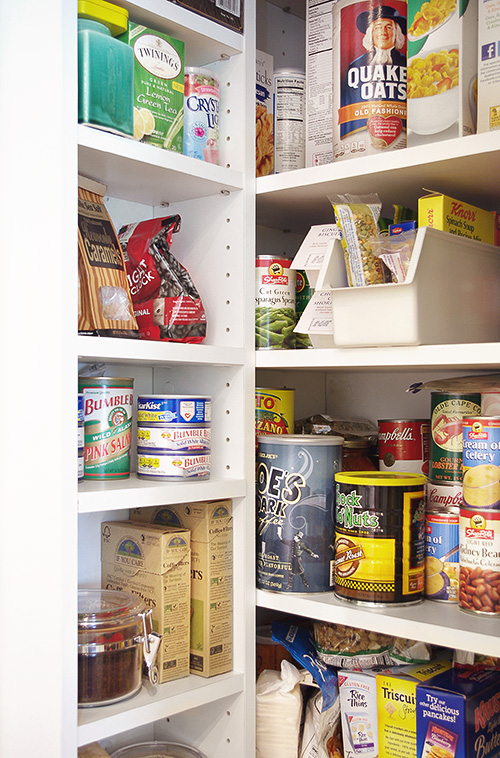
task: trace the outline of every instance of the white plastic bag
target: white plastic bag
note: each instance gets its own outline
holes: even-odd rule
[[[300,684],[302,680],[302,674],[295,666],[284,659],[281,663],[281,672],[273,670],[265,670],[259,675],[256,686],[256,758],[297,758],[299,745],[303,702]]]

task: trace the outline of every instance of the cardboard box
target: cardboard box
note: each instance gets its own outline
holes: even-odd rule
[[[499,44],[500,12],[500,5],[492,0],[478,0],[478,70],[477,93],[477,132],[486,132],[500,129],[500,48]]]
[[[189,675],[190,597],[190,531],[177,527],[138,524],[128,521],[102,522],[101,534],[102,588],[132,591],[143,598],[149,607],[154,607],[152,617],[154,630],[163,636],[158,655],[159,682],[163,683]]]
[[[132,509],[130,515],[132,520],[167,525],[191,530],[191,625],[190,672],[201,676],[208,677],[232,670],[233,664],[233,589],[232,504],[229,499],[203,502],[179,504],[159,507]]]
[[[336,0],[307,0],[306,7],[306,110],[305,133],[306,150],[305,155],[305,167],[327,164],[333,162],[332,103],[333,75],[332,62],[333,7]]]
[[[455,758],[468,758],[472,756],[481,756],[481,758],[494,758],[499,755],[500,743],[500,672],[492,670],[451,670],[443,673],[430,682],[419,684],[416,689],[417,725],[417,757],[422,758],[430,758],[435,755],[444,756],[449,755]]]
[[[241,33],[243,32],[244,24],[244,13],[243,15],[244,4],[243,0],[171,0],[176,4],[193,11],[200,15],[213,20],[222,25]]]
[[[365,758],[378,758],[379,754],[377,718],[377,702],[376,673],[372,671],[339,670],[338,675],[344,754],[344,758],[357,758],[361,755]]]
[[[184,42],[177,40],[162,33],[135,23],[129,22],[127,32],[117,37],[132,47],[134,52],[134,139],[177,152],[183,153],[184,64]]]
[[[477,73],[477,20],[478,0],[471,0],[467,3],[429,3],[425,0],[408,0],[408,42],[407,46],[408,78],[407,120],[408,134],[408,146],[431,143],[447,139],[474,134],[476,130],[476,95],[475,88]],[[437,70],[441,77],[436,80]],[[431,90],[435,93],[423,95]],[[433,85],[428,84],[429,78]]]
[[[274,169],[274,141],[273,118],[273,56],[258,50],[256,54],[256,177],[272,174]]]
[[[401,758],[405,756],[416,756],[417,736],[416,697],[416,688],[419,683],[431,681],[439,674],[451,668],[451,658],[444,657],[423,664],[398,667],[376,675],[379,754],[385,758]]]
[[[425,226],[443,230],[456,235],[491,244],[495,244],[496,240],[495,228],[496,224],[495,214],[472,205],[436,192],[431,192],[418,199],[418,228]]]

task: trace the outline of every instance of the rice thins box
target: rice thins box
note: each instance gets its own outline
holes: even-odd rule
[[[132,509],[130,515],[133,521],[145,521],[179,529],[189,529],[191,534],[191,614],[190,637],[190,670],[192,674],[208,677],[233,670],[233,526],[231,500],[215,500],[156,507]]]
[[[134,56],[134,139],[177,152],[183,153],[184,66],[184,43],[157,31],[129,21],[127,32],[117,37],[133,48]]]
[[[468,758],[474,756],[484,758],[492,758],[499,755],[500,747],[500,672],[492,670],[471,670],[449,670],[434,678],[431,682],[419,684],[416,689],[417,725],[417,757],[422,758],[433,758],[437,756],[460,758]]]
[[[418,227],[425,226],[443,230],[456,235],[491,244],[498,244],[496,237],[496,218],[495,214],[461,201],[436,192],[432,192],[418,199]]]
[[[486,132],[500,129],[500,4],[495,0],[478,0],[478,72],[477,95],[477,132]]]
[[[339,670],[338,675],[344,754],[344,758],[357,758],[361,755],[365,758],[377,758],[379,754],[377,720],[377,705],[376,674],[372,671]]]
[[[143,598],[148,606],[153,608],[152,618],[154,630],[163,636],[158,654],[159,682],[164,683],[189,675],[190,599],[190,532],[184,528],[140,524],[129,521],[108,521],[101,524],[101,575],[103,588],[133,592]]]

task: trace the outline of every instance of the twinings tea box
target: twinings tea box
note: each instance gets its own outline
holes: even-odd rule
[[[190,642],[190,673],[207,677],[233,670],[233,525],[231,500],[211,501],[132,509],[130,516],[132,520],[165,525],[174,528],[191,530],[191,619]]]
[[[183,149],[184,68],[184,42],[172,38],[163,33],[129,21],[127,32],[118,37],[134,49],[134,139],[181,153]]]
[[[495,214],[461,201],[436,192],[432,192],[418,199],[418,227],[425,226],[443,230],[456,235],[491,244],[496,244],[495,227],[496,223]]]
[[[385,758],[406,758],[417,755],[416,750],[416,689],[419,682],[428,681],[445,671],[451,668],[451,658],[445,657],[422,664],[397,667],[376,676],[379,755]]]
[[[499,755],[500,749],[500,671],[471,669],[445,671],[430,682],[419,684],[416,689],[417,727],[417,755],[426,758],[437,756],[460,758],[492,758]]]
[[[163,683],[189,675],[190,595],[190,534],[185,528],[140,524],[129,521],[108,521],[101,524],[101,534],[102,588],[129,591],[142,597],[153,610],[152,617],[154,630],[163,636],[157,659],[159,670],[159,682]]]

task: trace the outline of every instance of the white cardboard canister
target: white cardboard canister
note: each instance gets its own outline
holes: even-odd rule
[[[184,114],[183,137],[183,154],[192,157],[214,164],[219,164],[219,121],[220,91],[219,82],[214,73],[208,69],[197,67],[184,67]]]
[[[274,173],[280,173],[305,167],[305,140],[306,82],[305,72],[299,69],[287,68],[274,71]]]

